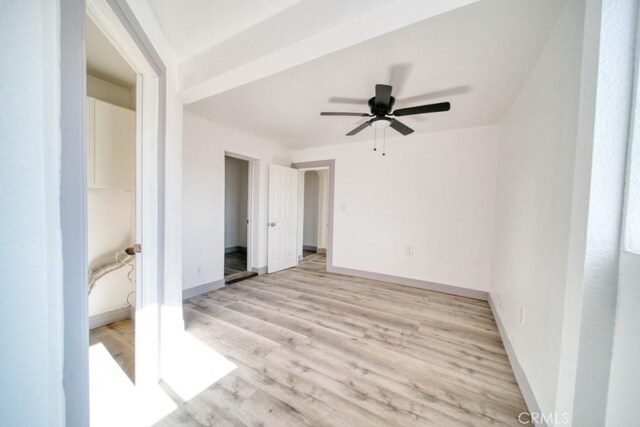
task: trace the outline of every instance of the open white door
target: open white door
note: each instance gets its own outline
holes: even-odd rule
[[[270,165],[269,178],[269,203],[268,259],[268,272],[271,273],[296,266],[298,261],[296,252],[297,230],[297,214],[298,206],[297,202],[298,190],[298,170],[278,165]]]

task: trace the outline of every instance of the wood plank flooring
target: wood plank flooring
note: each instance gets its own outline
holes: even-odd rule
[[[134,382],[135,368],[134,345],[135,341],[134,336],[134,321],[131,319],[126,319],[94,329],[90,333],[90,346],[101,342],[120,367],[126,374],[132,382]]]
[[[302,261],[299,267],[274,274],[261,276],[185,301],[184,312],[187,331],[236,364],[236,369],[192,400],[179,403],[179,408],[158,424],[169,426],[243,426],[301,426],[518,425],[517,415],[526,409],[489,307],[486,302],[369,280],[326,273],[324,255],[313,255]]]
[[[237,251],[235,252],[225,253],[225,262],[224,273],[225,277],[238,273],[247,271],[247,258],[246,253]]]

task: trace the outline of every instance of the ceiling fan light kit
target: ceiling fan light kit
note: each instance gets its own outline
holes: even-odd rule
[[[371,122],[371,126],[377,129],[382,129],[390,126],[391,122],[391,119],[387,118],[383,118],[379,119],[375,119]]]
[[[415,131],[393,117],[398,117],[421,114],[450,111],[450,102],[444,102],[419,106],[404,108],[392,111],[396,99],[391,94],[393,86],[378,84],[375,87],[376,95],[368,101],[370,113],[338,112],[320,112],[321,116],[344,116],[373,117],[346,134],[348,136],[353,136],[370,126],[374,128],[375,132],[374,137],[374,151],[376,151],[377,130],[382,130],[383,134],[383,155],[386,154],[384,148],[385,144],[386,128],[390,127],[404,136],[411,134]]]

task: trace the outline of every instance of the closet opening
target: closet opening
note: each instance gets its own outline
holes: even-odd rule
[[[87,92],[87,189],[89,292],[88,304],[90,339],[90,373],[92,381],[97,380],[96,375],[114,375],[124,373],[131,383],[135,383],[135,323],[137,260],[139,247],[136,243],[136,210],[138,193],[136,189],[137,163],[136,73],[90,17],[86,19]],[[96,367],[95,358],[110,361],[109,367],[114,372],[106,372],[104,366]]]
[[[227,154],[225,158],[225,188],[224,243],[224,278],[226,286],[257,275],[251,268],[250,258],[251,250],[251,234],[250,230],[251,206],[251,184],[252,162]]]

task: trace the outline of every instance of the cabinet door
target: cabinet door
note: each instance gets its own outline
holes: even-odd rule
[[[86,136],[87,140],[87,184],[90,188],[95,186],[95,142],[94,137],[95,115],[95,99],[93,98],[87,97],[86,106],[87,110]]]
[[[102,188],[135,190],[136,139],[136,124],[135,115],[133,111],[95,99],[95,119],[94,128],[95,150],[95,187]]]

